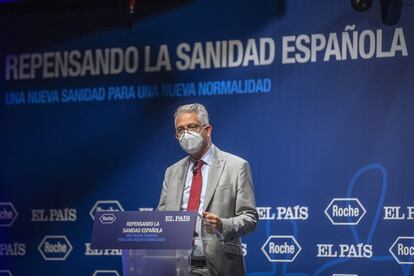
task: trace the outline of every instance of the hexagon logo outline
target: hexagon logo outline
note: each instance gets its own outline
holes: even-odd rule
[[[10,276],[14,276],[13,275],[10,270],[0,270],[0,273],[6,273]]]
[[[399,264],[414,264],[414,260],[410,262],[406,261],[400,261],[397,257],[392,250],[393,248],[397,243],[400,239],[409,239],[414,240],[414,237],[404,236],[399,236],[392,245],[389,249],[389,251],[394,258],[397,262]]]
[[[111,273],[117,275],[115,276],[119,276],[121,275],[117,272],[119,271],[113,270],[96,270],[93,274],[92,276],[96,276],[99,274],[97,273],[106,274]]]
[[[62,261],[66,260],[69,255],[73,249],[73,247],[65,235],[46,235],[39,244],[38,247],[38,249],[45,261]],[[43,243],[48,239],[64,239],[69,248],[63,257],[47,257],[43,251],[42,248]]]
[[[12,220],[7,224],[0,224],[0,227],[11,227],[14,223],[18,216],[18,212],[17,211],[12,203],[13,202],[0,202],[0,207],[2,206],[6,206],[10,207],[12,211],[14,214],[14,216]]]
[[[106,214],[104,213],[99,217],[99,221],[103,224],[111,224],[115,222],[116,220],[116,216],[113,214]],[[106,220],[105,217],[111,217],[114,219],[110,220]]]
[[[301,251],[302,249],[300,245],[297,241],[293,235],[270,235],[267,239],[265,243],[262,245],[261,249],[262,251],[269,261],[270,262],[293,262]],[[265,249],[266,246],[271,239],[273,239],[274,238],[291,239],[297,247],[298,249],[292,259],[288,260],[275,260],[270,258],[270,257]]]
[[[331,202],[329,204],[324,211],[325,214],[330,221],[333,225],[356,225],[359,223],[366,213],[366,210],[359,200],[358,198],[333,198]],[[335,201],[356,201],[359,206],[362,210],[363,211],[362,213],[356,222],[335,222],[330,216],[328,212],[328,211],[331,206]]]
[[[89,213],[92,219],[95,220],[94,214],[96,211],[96,210],[100,204],[112,204],[117,205],[120,211],[124,211],[124,209],[118,200],[99,200],[95,202],[95,203],[91,209]]]

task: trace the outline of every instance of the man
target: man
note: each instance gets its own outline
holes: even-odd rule
[[[196,226],[196,233],[200,238],[195,240],[192,254],[191,271],[192,275],[228,276],[233,275],[246,275],[240,237],[255,230],[258,219],[255,203],[251,173],[248,162],[234,155],[222,151],[212,144],[211,139],[212,127],[209,123],[208,113],[204,106],[198,103],[181,106],[177,109],[174,115],[175,119],[176,137],[181,146],[189,155],[171,166],[166,171],[159,203],[157,209],[162,211],[185,210],[198,212],[204,219],[198,218]]]

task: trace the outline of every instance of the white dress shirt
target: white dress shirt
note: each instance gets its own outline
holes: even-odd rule
[[[204,163],[201,170],[202,174],[202,188],[200,198],[200,204],[198,209],[198,213],[202,214],[204,207],[204,201],[209,174],[211,166],[212,154],[214,145],[211,145],[208,151],[203,155],[201,159]],[[193,176],[193,172],[192,170],[196,160],[191,160],[190,157],[191,162],[188,169],[185,182],[183,195],[183,199],[181,207],[181,210],[187,210]],[[193,250],[192,255],[197,256],[204,256],[204,251],[203,244],[201,239],[201,235],[202,219],[197,215],[197,219],[195,231],[198,235],[194,242]]]

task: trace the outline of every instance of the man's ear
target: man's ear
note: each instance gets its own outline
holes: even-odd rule
[[[207,132],[207,137],[210,138],[211,138],[212,129],[212,125],[208,125]]]

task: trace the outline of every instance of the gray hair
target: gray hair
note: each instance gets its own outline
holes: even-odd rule
[[[208,113],[204,105],[197,103],[192,103],[194,104],[189,104],[180,106],[175,110],[174,117],[175,121],[178,116],[183,113],[197,113],[199,121],[204,125],[209,125],[209,120]]]

